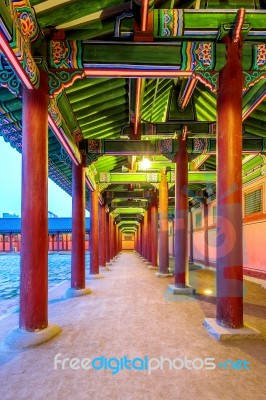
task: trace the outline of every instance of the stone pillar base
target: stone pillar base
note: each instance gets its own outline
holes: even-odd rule
[[[208,332],[214,339],[222,341],[224,340],[247,339],[256,339],[262,337],[261,333],[257,330],[246,324],[241,328],[237,329],[227,328],[221,326],[217,324],[216,320],[213,318],[205,318],[204,321],[203,325],[204,325]]]
[[[55,324],[49,324],[47,328],[40,330],[32,332],[23,330],[19,328],[15,328],[9,332],[3,342],[3,347],[7,349],[16,351],[21,350],[28,348],[37,346],[50,340],[61,332],[61,328]]]
[[[158,270],[158,267],[156,266],[148,265],[148,269],[151,270]]]
[[[110,271],[110,268],[106,265],[107,266],[102,267],[104,266],[100,266],[100,270],[101,269],[104,271]]]
[[[88,288],[80,289],[68,288],[65,294],[65,297],[68,298],[79,297],[81,296],[90,294],[92,291]]]
[[[112,265],[112,262],[107,262],[106,265],[108,267]]]
[[[90,275],[86,276],[86,278],[91,280],[104,278],[104,275],[100,274],[88,274]]]
[[[171,292],[175,295],[193,295],[195,293],[195,289],[191,287],[188,286],[184,288],[180,288],[175,286],[176,285],[169,285],[168,287]]]
[[[164,278],[173,277],[173,274],[169,273],[163,273],[157,272],[156,271],[155,276],[159,278]]]

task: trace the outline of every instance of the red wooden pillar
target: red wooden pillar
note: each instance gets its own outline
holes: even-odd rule
[[[120,229],[119,231],[119,243],[120,253],[122,250],[122,233]]]
[[[209,265],[209,249],[208,230],[208,205],[207,200],[208,199],[204,198],[204,206],[203,210],[204,218],[204,265],[207,266]]]
[[[140,222],[139,225],[137,227],[137,252],[139,256],[140,254],[140,237],[141,233],[140,226]]]
[[[147,259],[150,263],[151,261],[152,250],[151,235],[151,206],[150,203],[147,209]]]
[[[147,232],[148,228],[148,211],[146,210],[144,215],[143,224],[143,256],[146,261],[147,259],[147,249],[148,245],[147,240],[148,242],[148,236]]]
[[[190,262],[192,263],[194,261],[193,248],[193,214],[191,210],[190,213]]]
[[[112,242],[112,259],[114,259],[116,254],[115,243],[115,223],[113,217],[112,219],[112,225],[111,230],[112,234],[111,238]]]
[[[120,230],[117,226],[117,253],[119,254],[121,250],[120,247]]]
[[[218,126],[217,139],[218,157],[217,180],[217,239],[216,243],[217,249],[217,307],[216,322],[223,327],[238,328],[243,326],[243,260],[242,237],[242,99],[243,77],[241,61],[241,55],[242,51],[240,42],[235,42],[227,38],[227,62],[219,74],[219,84],[217,100],[217,118]]]
[[[116,228],[116,224],[114,219],[113,222],[113,247],[114,257],[116,257],[117,253],[117,244],[116,235],[117,233]]]
[[[17,244],[18,248],[18,252],[20,252],[21,246],[21,235],[18,234],[18,240]]]
[[[143,228],[143,220],[140,221],[139,230],[140,231],[139,238],[139,253],[142,257],[142,244]]]
[[[166,173],[164,169],[161,174],[161,181],[159,187],[159,274],[168,274],[169,262],[169,246],[168,242],[169,238],[168,229],[168,186]]]
[[[113,218],[112,225],[112,232],[113,248],[113,258],[115,258],[116,254],[116,226],[115,221]]]
[[[106,223],[106,234],[105,238],[106,250],[106,263],[110,263],[110,258],[111,260],[110,253],[110,216],[109,212],[107,212],[105,213]]]
[[[172,254],[174,258],[175,255],[175,222],[173,217],[172,222]]]
[[[5,234],[3,234],[3,252],[7,251],[6,250],[5,241]]]
[[[9,238],[9,252],[12,252],[13,249],[11,248],[13,248],[12,243],[12,233],[10,233]]]
[[[139,240],[138,249],[139,247],[138,252],[140,256],[142,253],[141,245],[142,239],[142,221],[140,221],[139,224],[139,230],[138,228],[139,233],[138,242]]]
[[[141,255],[144,259],[145,240],[144,229],[144,215],[143,218],[141,222]]]
[[[57,252],[61,251],[60,250],[60,235],[58,231],[57,236]]]
[[[140,256],[141,254],[141,233],[142,225],[140,220],[138,228],[138,252]]]
[[[22,240],[21,247],[20,306],[19,327],[24,330],[29,331],[42,330],[48,326],[48,213],[48,96],[47,75],[41,72],[41,80],[39,89],[30,90],[23,88],[22,143],[22,206],[21,229]]]
[[[158,266],[158,206],[157,193],[155,190],[151,203],[151,263],[152,267],[157,268]]]
[[[111,215],[109,215],[109,232],[110,248],[110,261],[112,261],[114,257],[114,253],[113,238],[113,219]]]
[[[186,139],[180,135],[179,140],[179,149],[176,156],[175,193],[175,286],[181,288],[185,288],[188,280],[188,156],[186,144]]]
[[[140,256],[143,257],[143,231],[144,217],[142,217],[142,220],[140,222]]]
[[[85,167],[84,157],[82,163],[78,165],[72,164],[72,242],[71,265],[71,289],[85,289]]]
[[[90,274],[93,275],[99,274],[99,238],[98,221],[99,217],[98,208],[98,188],[96,184],[96,189],[93,191],[91,191],[90,210],[90,216],[91,220],[90,229]]]
[[[68,234],[66,234],[66,251],[68,251],[69,250],[68,245]]]
[[[116,254],[117,256],[120,251],[119,248],[119,229],[117,225],[115,226],[116,230]]]
[[[106,267],[106,219],[105,214],[106,214],[104,205],[99,204],[99,239],[100,237],[99,244],[99,263],[100,267]]]

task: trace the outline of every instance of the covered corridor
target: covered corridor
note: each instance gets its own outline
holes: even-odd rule
[[[168,284],[173,283],[174,278],[158,279],[135,252],[122,252],[108,271],[104,271],[104,279],[88,280],[86,286],[93,290],[90,295],[66,299],[64,295],[69,285],[67,281],[50,292],[49,307],[49,320],[58,324],[63,332],[52,340],[37,347],[21,352],[8,351],[1,348],[0,380],[5,383],[1,385],[0,398],[7,400],[16,398],[23,399],[94,399],[130,400],[161,399],[211,399],[232,400],[232,393],[235,398],[244,399],[253,398],[257,400],[264,399],[265,388],[265,342],[261,339],[241,340],[226,342],[212,341],[203,325],[204,317],[215,317],[214,271],[202,270],[190,264],[190,283],[196,290],[195,296],[175,296],[168,291]],[[108,370],[95,370],[71,369],[67,362],[63,371],[60,361],[54,370],[54,357],[60,353],[57,359],[62,360],[66,357],[79,359],[100,357],[119,358],[126,356],[130,359],[147,357],[150,359],[164,357],[173,360],[178,358],[191,360],[211,358],[215,359],[216,368],[211,370],[200,369],[201,361],[195,362],[196,369],[179,368],[182,362],[177,360],[175,365],[177,369],[170,370],[168,361],[165,361],[163,370],[158,369],[150,372],[146,370],[123,370],[115,374]],[[245,280],[244,313],[244,320],[262,333],[266,338],[265,311],[265,291],[260,285]],[[8,331],[17,325],[18,314],[14,314],[1,321],[0,339],[3,339]],[[229,362],[224,368],[218,365],[229,359],[234,361],[242,359],[242,369],[233,368]],[[244,359],[247,363],[247,369],[243,367]],[[156,360],[151,365],[155,368]]]

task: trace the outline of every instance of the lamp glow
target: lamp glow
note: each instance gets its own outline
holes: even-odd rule
[[[148,170],[146,169],[150,168],[151,164],[151,162],[148,158],[145,157],[140,161],[139,165],[140,169],[144,170]]]
[[[203,293],[206,295],[212,295],[213,293],[214,292],[210,289],[206,289],[206,291],[205,289]]]

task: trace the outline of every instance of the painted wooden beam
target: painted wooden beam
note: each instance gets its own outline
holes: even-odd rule
[[[160,183],[161,178],[159,173],[124,173],[112,172],[114,173],[106,172],[100,172],[99,175],[99,183],[121,184],[136,183]],[[216,183],[216,172],[208,171],[189,171],[189,183]],[[167,181],[174,183],[175,179],[174,173],[171,174],[167,173]]]
[[[193,75],[193,71],[182,71],[178,68],[168,68],[170,67],[159,68],[155,66],[144,66],[144,68],[141,68],[133,66],[122,66],[109,66],[105,67],[101,66],[84,66],[84,73],[87,78],[94,77],[105,77],[107,76],[111,78],[121,77],[126,78],[152,78],[156,77],[169,78],[185,77],[189,77]]]
[[[156,155],[160,154],[171,159],[173,154],[175,154],[178,150],[178,139],[169,139],[152,141],[146,140],[125,140],[115,139],[111,140],[105,139],[96,139],[84,141],[81,148],[86,151],[88,156],[91,154],[122,155]],[[204,155],[216,154],[216,138],[212,136],[211,138],[193,138],[189,137],[187,141],[187,147],[188,153],[199,155],[203,154]],[[243,153],[248,154],[266,152],[266,143],[265,138],[243,137],[242,141],[243,143]],[[168,146],[168,150],[163,147],[167,145]]]
[[[192,40],[196,40],[199,36],[203,39],[216,40],[221,26],[225,26],[230,29],[234,28],[234,22],[236,13],[236,9],[177,9],[169,9],[165,10],[159,9],[154,9],[154,38],[162,38],[170,40],[184,38],[188,35]],[[266,11],[260,10],[246,9],[245,24],[239,24],[238,29],[239,30],[246,33],[248,40],[253,40],[257,38],[265,36],[265,21]],[[165,24],[161,22],[166,14],[169,16],[169,22]]]

